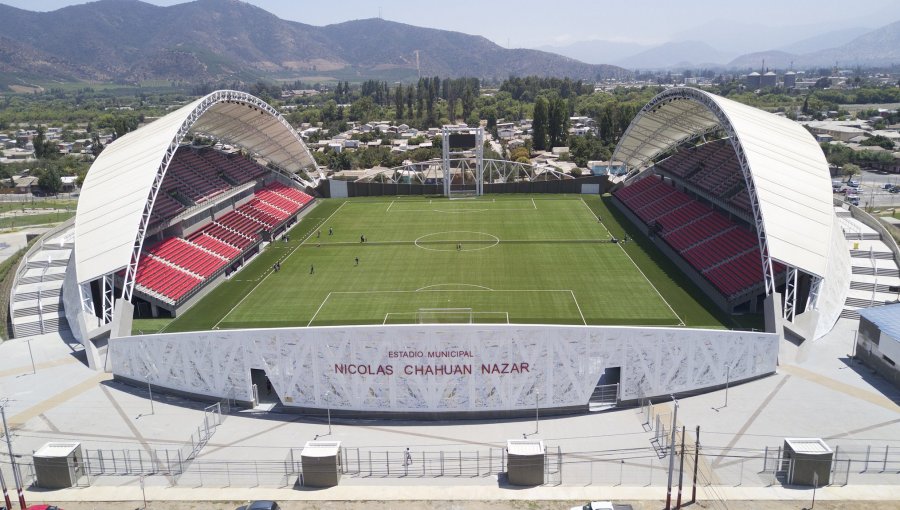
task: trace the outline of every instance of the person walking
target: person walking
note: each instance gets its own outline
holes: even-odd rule
[[[329,227],[329,231],[328,235],[330,236],[333,235],[333,228],[331,227]]]
[[[355,265],[358,266],[359,264],[359,258],[357,257],[355,257]]]
[[[314,274],[314,265],[311,265],[310,268],[310,274]]]
[[[318,230],[317,233],[317,238],[320,238],[321,234],[321,230]]]

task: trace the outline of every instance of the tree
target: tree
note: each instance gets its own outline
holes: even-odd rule
[[[893,150],[894,144],[892,140],[884,136],[880,135],[876,135],[868,138],[860,142],[860,145],[867,146],[878,146],[883,148],[887,150]]]
[[[62,183],[61,178],[58,172],[54,167],[50,167],[41,174],[39,178],[38,185],[49,194],[57,194],[62,188]]]
[[[845,176],[850,177],[859,174],[861,169],[858,165],[852,163],[848,163],[843,166],[842,171]]]
[[[533,135],[532,136],[534,150],[547,150],[548,105],[547,100],[543,97],[538,97],[535,102],[532,126]]]
[[[497,116],[495,108],[486,108],[481,111],[482,116],[486,119],[486,127],[489,132],[496,138],[498,137],[497,128]]]
[[[91,149],[92,155],[95,157],[99,156],[102,151],[103,151],[104,147],[102,143],[98,134],[94,133],[92,136]]]
[[[510,160],[520,162],[528,163],[530,162],[528,149],[524,147],[519,147],[512,150],[509,155]]]
[[[44,129],[42,126],[38,126],[37,130],[37,134],[33,137],[32,142],[34,149],[34,153],[36,158],[40,159],[45,156],[45,144]]]
[[[549,106],[547,127],[548,125],[548,132],[549,144],[551,148],[561,146],[565,144],[567,134],[566,130],[568,122],[568,109],[566,101],[558,97],[549,102]]]
[[[403,86],[398,84],[395,90],[394,98],[395,106],[395,117],[399,122],[404,116],[404,99]]]

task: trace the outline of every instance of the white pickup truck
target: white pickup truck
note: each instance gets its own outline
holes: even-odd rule
[[[615,509],[612,503],[608,501],[593,501],[581,506],[572,507],[571,510],[615,510]]]

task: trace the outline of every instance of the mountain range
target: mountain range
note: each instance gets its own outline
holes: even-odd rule
[[[483,78],[504,78],[511,75],[565,76],[588,80],[627,76],[631,73],[617,66],[585,63],[575,59],[533,49],[505,49],[483,37],[375,19],[356,20],[322,27],[284,20],[260,8],[237,0],[201,0],[164,7],[133,0],[101,0],[87,4],[75,5],[49,12],[36,12],[0,5],[0,75],[22,79],[79,79],[107,81],[180,80],[194,82],[236,79],[254,80],[264,76],[292,79],[337,78],[411,79],[420,76],[471,76]]]
[[[900,63],[900,21],[874,29],[863,27],[837,27],[831,30],[815,26],[769,27],[736,23],[713,22],[673,35],[671,41],[653,45],[596,40],[578,42],[562,46],[542,46],[540,50],[558,53],[590,63],[605,62],[636,70],[697,68],[701,67],[731,69],[759,68],[765,59],[766,66],[785,69],[792,65],[796,68],[830,67],[836,64],[850,66],[884,66]]]

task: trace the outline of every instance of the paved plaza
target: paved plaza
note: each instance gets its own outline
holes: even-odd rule
[[[667,447],[673,402],[661,402],[650,407],[611,409],[577,416],[497,421],[414,422],[349,420],[309,418],[293,414],[251,412],[235,408],[218,422],[202,409],[210,404],[154,393],[152,404],[146,388],[124,385],[86,367],[79,346],[53,335],[0,343],[0,395],[6,407],[13,446],[26,478],[31,478],[30,454],[49,441],[74,440],[103,457],[105,471],[120,473],[92,477],[77,488],[47,492],[29,489],[28,501],[140,501],[142,472],[148,500],[236,501],[269,497],[280,500],[566,500],[609,499],[654,501],[664,499],[668,464]],[[850,461],[846,481],[819,490],[819,499],[900,500],[900,392],[850,357],[857,322],[842,319],[831,333],[817,342],[782,343],[778,373],[769,377],[679,401],[677,428],[686,427],[685,486],[689,495],[697,425],[700,429],[698,479],[700,499],[712,501],[747,500],[800,500],[809,496],[807,488],[784,487],[764,466],[764,451],[777,449],[786,437],[820,437]],[[524,489],[508,486],[503,471],[505,441],[524,437],[544,440],[552,460],[545,486]],[[346,472],[336,488],[311,490],[298,486],[299,453],[306,441],[317,439],[342,441]],[[12,479],[5,448],[0,457],[8,484]],[[409,447],[412,463],[404,458]],[[152,474],[162,464],[168,468]]]

